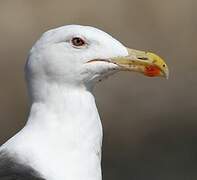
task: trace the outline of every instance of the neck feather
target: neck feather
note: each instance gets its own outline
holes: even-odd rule
[[[33,166],[38,170],[42,170],[44,176],[51,180],[60,179],[60,180],[69,179],[77,180],[82,179],[93,180],[91,179],[100,180],[101,178],[100,164],[102,137],[102,127],[95,103],[94,97],[91,92],[83,88],[64,87],[55,85],[55,86],[52,85],[46,89],[43,88],[43,94],[45,90],[45,96],[40,99],[38,98],[32,102],[30,113],[28,121],[25,127],[13,138],[5,145],[23,157],[24,157],[24,161],[33,162]]]
[[[95,137],[97,139],[102,138],[102,131],[101,124],[98,112],[96,106],[94,97],[92,93],[86,89],[79,87],[78,88],[74,87],[65,87],[55,85],[51,85],[51,87],[47,90],[45,95],[40,101],[36,101],[32,103],[31,109],[28,121],[26,126],[31,128],[42,129],[42,131],[50,132],[50,134],[54,134],[54,136],[58,136],[55,138],[62,138],[65,142],[68,138],[68,141],[76,141],[76,143],[85,143],[84,139],[90,139],[93,135],[92,143],[94,144]]]

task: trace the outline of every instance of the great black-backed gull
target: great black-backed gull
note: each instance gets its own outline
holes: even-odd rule
[[[47,31],[36,43],[31,50],[25,68],[29,94],[31,101],[31,108],[27,122],[23,129],[1,146],[0,151],[0,179],[3,180],[93,180],[101,180],[101,158],[102,134],[102,127],[92,91],[95,84],[103,78],[121,70],[128,71],[134,71],[142,73],[148,76],[157,76],[168,77],[168,68],[164,61],[157,55],[149,52],[140,51],[127,48],[111,36],[100,30],[89,26],[71,25],[61,27]]]

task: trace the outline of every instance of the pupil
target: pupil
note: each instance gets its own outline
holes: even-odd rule
[[[75,46],[81,46],[85,44],[83,40],[79,38],[73,38],[73,40],[72,41]]]

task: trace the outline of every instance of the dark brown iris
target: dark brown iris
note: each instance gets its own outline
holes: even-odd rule
[[[72,40],[72,44],[75,46],[79,46],[77,47],[85,45],[85,41],[82,39],[78,37],[74,37]]]

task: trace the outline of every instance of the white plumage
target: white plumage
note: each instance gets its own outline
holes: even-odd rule
[[[92,90],[96,82],[106,76],[123,69],[117,62],[109,61],[114,58],[119,57],[127,57],[129,53],[126,47],[106,33],[93,27],[74,25],[70,25],[47,31],[36,43],[30,51],[29,57],[25,68],[28,86],[29,94],[31,98],[31,108],[27,123],[23,129],[1,147],[1,151],[5,151],[17,158],[23,164],[30,166],[39,173],[44,179],[51,180],[101,180],[101,165],[102,127],[95,103],[95,101]],[[134,52],[130,58],[146,63],[145,60],[139,60]],[[74,41],[73,38],[79,38]],[[134,68],[136,72],[136,65]]]
[[[48,31],[45,33],[32,49],[26,67],[26,73],[28,81],[28,87],[32,102],[30,114],[26,125],[21,131],[1,147],[12,153],[16,153],[24,163],[30,163],[31,166],[38,171],[48,180],[101,180],[100,162],[102,139],[102,128],[99,116],[92,93],[92,88],[97,80],[110,69],[115,67],[116,65],[103,62],[92,64],[84,64],[87,60],[113,57],[117,56],[128,55],[125,47],[106,33],[94,28],[75,25],[71,25]],[[73,48],[69,41],[74,36],[88,38],[89,47],[85,49]]]

